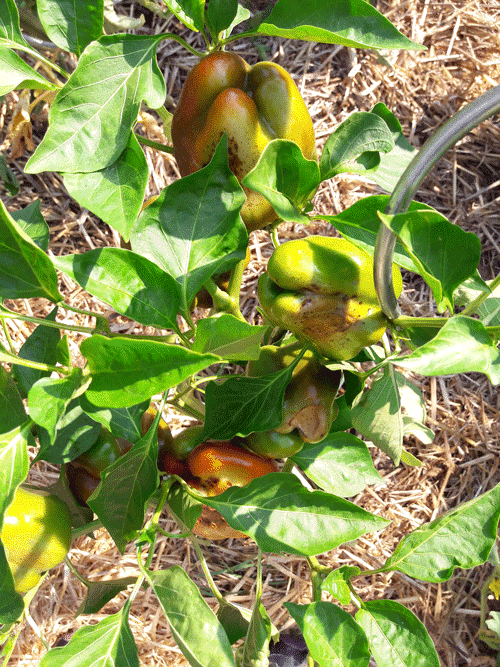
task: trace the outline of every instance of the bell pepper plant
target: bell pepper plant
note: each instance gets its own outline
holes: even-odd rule
[[[473,127],[500,110],[500,92],[496,88],[464,108],[418,152],[407,142],[397,118],[381,101],[369,111],[355,111],[325,139],[315,140],[316,107],[305,104],[307,67],[289,73],[277,63],[278,53],[259,58],[262,37],[316,41],[362,49],[420,49],[365,0],[278,0],[268,12],[252,12],[233,0],[164,1],[197,40],[173,33],[153,34],[121,16],[115,33],[110,27],[110,10],[97,3],[46,0],[19,10],[14,0],[0,2],[1,96],[17,89],[27,104],[23,128],[29,133],[31,111],[45,103],[49,122],[36,125],[41,136],[23,169],[30,179],[51,171],[65,183],[60,195],[70,210],[84,209],[112,228],[116,245],[69,254],[49,248],[49,227],[35,203],[27,207],[24,192],[17,208],[0,202],[0,318],[4,327],[0,347],[0,529],[0,623],[6,656],[15,644],[15,624],[41,574],[65,558],[73,535],[98,539],[102,525],[121,552],[137,552],[137,578],[119,612],[78,630],[66,646],[47,650],[42,665],[68,665],[78,661],[140,664],[129,623],[135,597],[150,586],[189,664],[228,667],[267,664],[273,630],[262,596],[262,553],[302,556],[311,574],[311,599],[284,605],[303,635],[310,663],[366,666],[393,667],[393,655],[403,655],[405,664],[439,667],[438,654],[424,625],[401,601],[367,600],[360,579],[396,572],[436,584],[450,579],[455,568],[467,569],[485,563],[495,543],[500,509],[500,486],[487,487],[466,504],[413,530],[373,569],[353,563],[334,570],[316,557],[388,526],[384,506],[372,512],[352,501],[369,485],[384,483],[370,456],[376,448],[395,465],[419,466],[417,441],[432,442],[433,433],[425,424],[425,402],[410,373],[432,376],[477,372],[500,384],[498,275],[486,284],[477,271],[481,250],[478,237],[447,220],[442,213],[412,199],[417,186],[443,153]],[[256,585],[252,601],[227,599],[212,575],[217,549],[208,564],[199,537],[248,539],[246,557],[255,559]],[[322,184],[344,172],[360,173],[384,190],[332,215],[315,213],[313,197]],[[159,537],[190,540],[219,611],[215,614],[185,570],[154,560]],[[401,315],[396,303],[402,289],[401,272],[419,274],[436,299],[435,317]],[[179,89],[173,114],[156,54],[164,40],[176,41],[190,56],[189,68],[170,78]],[[67,556],[69,572],[90,589],[81,609],[95,614],[131,581],[88,582]],[[32,478],[28,455],[67,471],[45,496],[21,487]],[[268,239],[274,249],[258,281],[254,310],[241,307],[242,286],[251,299],[256,266],[247,262],[256,237]],[[143,147],[172,155],[181,176],[163,188],[158,173],[152,181]],[[50,58],[25,36],[27,11],[34,15],[44,40],[59,57]],[[97,306],[88,310],[72,302],[61,274],[75,281]],[[0,174],[11,193],[15,191],[15,173],[2,160]],[[37,325],[24,342],[17,339],[19,321]],[[163,136],[146,137],[150,118],[163,125]],[[30,301],[51,305],[45,317],[33,316]],[[163,509],[179,525],[179,532],[165,532]],[[198,422],[178,433],[172,415]],[[321,220],[324,233],[311,235],[306,224]],[[147,8],[167,19],[164,6],[152,0]],[[75,312],[93,324],[69,321]],[[160,191],[146,197],[148,184]]]

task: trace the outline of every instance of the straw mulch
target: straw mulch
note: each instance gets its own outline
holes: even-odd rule
[[[296,80],[314,119],[319,150],[336,125],[355,110],[367,110],[381,100],[399,117],[407,137],[418,148],[453,112],[500,81],[500,3],[496,0],[456,0],[445,2],[380,0],[375,5],[409,37],[427,46],[427,51],[377,54],[327,45],[271,39],[237,43],[234,49],[252,63],[263,56],[285,66]],[[441,513],[484,492],[499,481],[500,397],[484,376],[478,374],[441,378],[412,377],[425,395],[429,425],[435,432],[434,442],[426,447],[414,439],[404,444],[424,462],[422,468],[394,467],[385,455],[372,448],[375,465],[385,479],[385,485],[367,489],[354,500],[363,507],[391,519],[391,525],[379,535],[369,535],[320,557],[321,562],[335,567],[344,564],[360,565],[363,569],[379,567],[406,533]],[[479,235],[483,249],[480,271],[486,280],[500,272],[500,122],[494,118],[471,133],[439,163],[416,197],[438,209],[456,224]],[[385,598],[401,601],[423,621],[435,641],[443,667],[495,666],[494,653],[477,638],[480,614],[480,590],[492,567],[486,565],[467,572],[458,571],[450,581],[441,585],[422,583],[395,572],[354,581],[363,600]],[[18,198],[2,196],[13,210],[39,199],[51,232],[51,253],[64,254],[120,243],[117,235],[67,196],[58,175],[21,176],[25,156],[10,162],[22,184]],[[31,607],[31,616],[50,646],[84,624],[96,622],[121,608],[126,595],[119,595],[94,617],[73,618],[84,592],[83,586],[61,565],[48,576]],[[293,625],[282,603],[310,601],[310,586],[305,560],[292,555],[265,555],[263,604],[280,630]],[[140,593],[132,609],[131,624],[143,666],[175,666],[186,664],[170,635],[165,619],[151,590]],[[250,607],[254,593],[256,547],[250,540],[233,540],[203,547],[219,588],[232,599]],[[121,556],[104,530],[75,542],[70,557],[81,573],[92,580],[134,575],[138,571],[132,549]],[[324,184],[315,199],[317,213],[334,214],[378,189],[359,177],[341,176]],[[190,541],[160,538],[153,566],[160,569],[179,563],[202,589],[215,609]],[[242,299],[246,318],[257,322],[255,284],[272,250],[268,234],[264,231],[251,235],[252,258],[245,277]],[[159,51],[159,63],[166,76],[168,95],[177,100],[184,78],[196,60],[175,42],[166,42]],[[436,312],[428,290],[418,277],[405,275],[404,311],[420,316]],[[46,649],[27,624],[22,631],[9,666],[37,665]],[[177,177],[174,159],[146,150],[152,174],[148,194],[154,194]],[[182,31],[175,18],[164,22],[133,2],[121,2],[118,9],[130,15],[145,14],[144,31]],[[108,309],[63,276],[63,295],[75,306],[108,313]],[[47,486],[57,478],[58,470],[41,462],[31,472],[31,481]],[[282,238],[313,232],[332,233],[326,225],[314,223],[307,229],[295,224],[281,227]],[[4,140],[16,95],[10,95],[0,106],[0,141]],[[18,349],[32,330],[31,325],[13,321],[8,331]],[[14,304],[31,314],[43,316],[50,307],[46,301],[34,300]],[[43,110],[34,121],[34,141],[38,142],[46,126],[46,114]],[[151,117],[142,130],[152,138],[161,139],[161,132]],[[189,423],[188,419],[173,413],[168,416],[174,432]],[[67,312],[66,321],[88,326],[93,322]],[[73,353],[82,336],[69,333]],[[119,319],[113,320],[116,330],[131,330]],[[500,606],[490,595],[489,609],[498,610]],[[200,48],[200,38],[194,34],[188,38]]]

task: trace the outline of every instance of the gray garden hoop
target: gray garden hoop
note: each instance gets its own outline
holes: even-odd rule
[[[500,111],[500,85],[491,89],[465,106],[439,128],[425,143],[403,173],[390,197],[385,213],[391,215],[406,212],[422,181],[448,149],[452,147],[464,136],[487,119]],[[387,227],[381,223],[377,234],[374,257],[374,278],[377,295],[383,312],[391,321],[401,316],[394,290],[392,279],[392,268],[396,239],[396,235]]]

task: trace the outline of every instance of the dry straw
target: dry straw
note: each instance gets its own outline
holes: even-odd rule
[[[426,51],[377,54],[327,45],[271,39],[237,43],[233,47],[251,63],[264,56],[286,67],[296,80],[314,119],[319,150],[334,128],[353,111],[370,109],[376,102],[384,102],[399,119],[409,140],[417,147],[457,109],[500,81],[500,3],[496,0],[456,0],[448,2],[380,0],[376,7],[400,28],[404,34],[428,47]],[[484,376],[478,374],[443,378],[412,377],[425,395],[429,426],[435,431],[435,441],[426,447],[411,438],[405,445],[423,461],[423,468],[394,467],[385,455],[372,448],[373,461],[387,484],[366,490],[355,499],[360,506],[391,519],[391,525],[379,535],[370,535],[320,557],[322,563],[337,566],[348,564],[377,568],[407,532],[499,482],[500,397]],[[488,280],[500,271],[500,123],[493,118],[465,138],[441,161],[419,191],[417,199],[435,207],[460,226],[479,235],[483,249],[480,273]],[[487,564],[470,572],[458,572],[449,582],[440,585],[421,583],[396,572],[355,581],[358,592],[366,600],[382,598],[400,600],[424,622],[437,646],[443,667],[494,667],[493,652],[478,639],[480,587],[491,571]],[[50,252],[59,255],[119,244],[118,236],[67,196],[58,175],[21,175],[25,156],[11,161],[22,186],[18,197],[5,199],[13,211],[39,199],[51,233]],[[83,586],[61,565],[47,578],[31,607],[31,616],[51,646],[67,633],[119,610],[125,598],[121,593],[96,616],[73,618],[84,593]],[[151,590],[140,593],[131,612],[131,626],[144,667],[174,667],[187,664],[172,639],[163,615]],[[277,627],[288,628],[292,623],[281,603],[310,601],[310,585],[304,560],[294,556],[265,556],[263,603]],[[252,605],[256,548],[250,540],[233,540],[204,546],[206,558],[223,593],[243,604]],[[78,538],[70,555],[79,572],[93,581],[137,574],[133,551],[121,556],[103,529],[92,538]],[[316,212],[327,214],[337,213],[378,188],[357,177],[341,176],[323,184],[316,198]],[[215,609],[190,541],[160,538],[153,567],[160,569],[179,563],[202,589]],[[243,311],[248,320],[258,322],[255,287],[272,249],[267,232],[256,232],[251,239],[252,258],[243,283]],[[174,101],[195,58],[177,44],[169,41],[160,47],[159,63],[166,76],[168,94]],[[407,275],[401,305],[406,314],[425,315],[436,312],[427,288],[418,277]],[[46,649],[28,625],[22,631],[9,666],[37,666]],[[154,194],[178,176],[173,158],[145,149],[152,174],[148,194]],[[63,295],[72,305],[113,315],[69,279],[61,275]],[[123,14],[146,14],[146,31],[183,30],[175,19],[161,20],[132,2],[115,3]],[[299,225],[283,225],[279,234],[284,239],[311,233],[335,233],[328,225],[315,223],[306,228]],[[32,469],[31,480],[45,486],[57,479],[57,469],[41,462]],[[10,116],[18,98],[12,93],[0,106],[0,143],[4,141]],[[32,330],[32,325],[13,322],[9,330],[17,350]],[[43,299],[14,304],[31,315],[44,316],[50,307]],[[47,124],[44,109],[34,121],[34,141],[38,144]],[[153,139],[162,140],[153,117],[144,117],[143,131]],[[134,331],[134,324],[113,316],[113,330]],[[171,413],[168,420],[176,431],[190,422],[181,415]],[[66,321],[91,327],[91,320],[68,311]],[[70,334],[71,351],[76,354],[82,335]],[[194,45],[201,46],[198,35],[187,36]],[[491,599],[491,610],[499,605]]]

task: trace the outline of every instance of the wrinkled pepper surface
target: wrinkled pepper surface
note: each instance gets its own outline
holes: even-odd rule
[[[298,339],[311,345],[319,354],[338,360],[353,359],[364,347],[372,345],[380,340],[387,326],[387,320],[381,310],[375,288],[373,276],[373,258],[365,251],[358,248],[345,239],[321,236],[311,236],[284,243],[275,250],[268,263],[267,271],[259,278],[258,295],[263,312],[272,324],[290,330]],[[393,280],[396,297],[402,292],[402,281],[399,269],[393,266]]]
[[[278,434],[289,434],[288,449],[285,442],[272,432],[264,433],[254,433],[247,437],[250,448],[260,454],[277,458],[291,456],[300,449],[294,449],[293,436],[298,435],[302,442],[314,443],[319,442],[325,438],[337,413],[337,406],[335,402],[343,374],[338,370],[333,371],[320,364],[312,350],[307,350],[294,369],[291,380],[285,390],[282,422],[275,430]],[[255,361],[250,361],[247,366],[246,374],[250,376],[260,376],[281,370],[289,366],[297,357],[299,350],[295,347],[280,347],[269,345],[262,348],[259,358]],[[297,438],[294,438],[297,447]]]
[[[244,486],[253,479],[278,470],[276,462],[247,450],[235,441],[208,441],[197,444],[204,427],[201,423],[183,430],[173,438],[170,447],[166,449],[159,465],[161,471],[177,475],[204,496],[216,496],[232,486]],[[214,540],[246,536],[244,534],[230,527],[219,512],[205,504],[193,530],[195,534],[209,540]]]
[[[37,584],[43,573],[59,564],[68,553],[71,543],[71,517],[67,505],[54,495],[31,492],[19,486],[10,505],[6,510],[0,536],[6,550],[8,562],[14,578],[15,590],[23,595]]]
[[[239,182],[254,167],[267,144],[273,139],[280,138],[294,141],[307,159],[317,160],[314,131],[311,117],[294,81],[284,69],[275,63],[263,62],[250,66],[238,55],[228,52],[215,52],[203,58],[192,70],[188,76],[172,120],[171,133],[175,156],[182,177],[192,173],[208,164],[223,134],[228,136],[229,165]],[[249,231],[261,228],[275,220],[278,216],[265,198],[257,192],[245,189],[247,199],[240,213]]]

